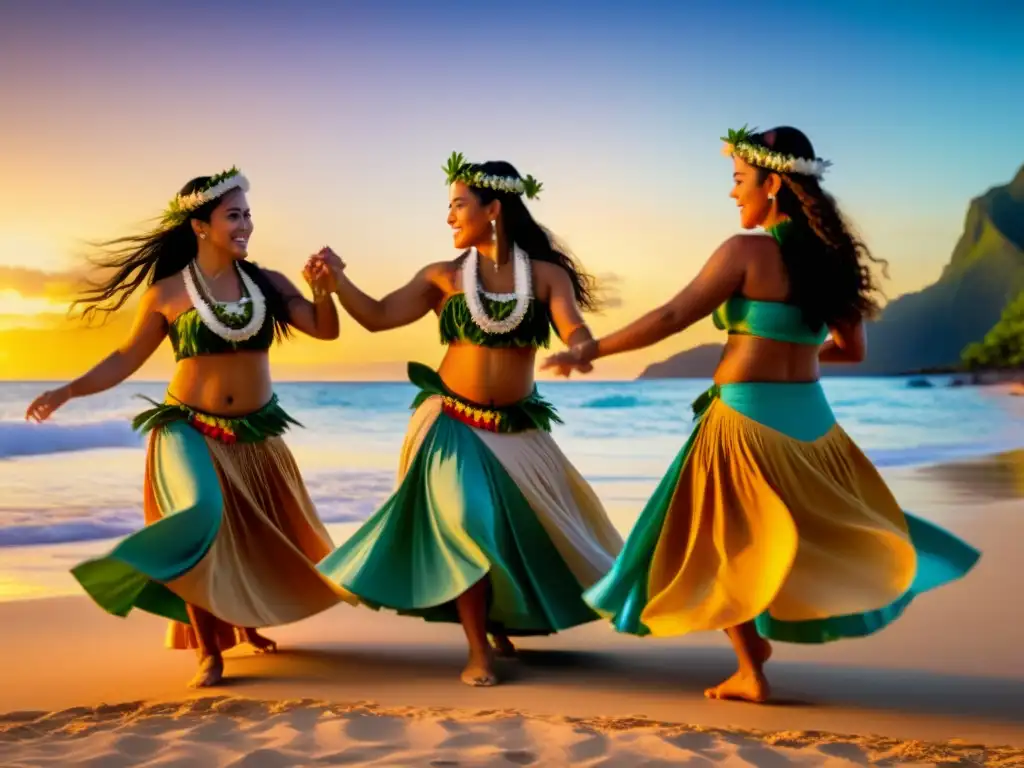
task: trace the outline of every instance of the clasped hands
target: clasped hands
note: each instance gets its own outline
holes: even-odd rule
[[[309,257],[303,269],[303,277],[316,295],[329,295],[336,291],[338,282],[346,266],[344,262],[331,248],[325,246],[316,253]],[[593,369],[592,361],[597,355],[597,342],[593,339],[573,346],[567,350],[547,357],[541,365],[542,370],[554,370],[557,375],[568,378],[574,370],[579,373],[590,373]]]
[[[346,265],[343,261],[331,248],[325,246],[308,258],[302,272],[304,278],[312,290],[315,296],[328,296],[337,290],[338,280]]]
[[[567,350],[547,357],[541,365],[542,370],[553,369],[556,375],[568,378],[573,371],[586,374],[593,370],[592,362],[597,356],[598,346],[596,341],[592,339],[573,346]]]

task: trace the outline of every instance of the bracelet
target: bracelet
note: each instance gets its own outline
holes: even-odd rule
[[[579,350],[577,355],[586,362],[591,362],[597,357],[599,350],[599,341],[595,338],[591,338],[574,346],[574,350]]]

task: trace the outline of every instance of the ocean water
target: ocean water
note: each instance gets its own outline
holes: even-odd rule
[[[0,562],[11,550],[72,542],[96,542],[125,535],[140,528],[144,442],[130,430],[130,418],[148,405],[136,395],[162,399],[164,383],[127,383],[100,395],[69,403],[44,425],[23,421],[24,408],[46,385],[29,382],[0,383]],[[553,431],[564,451],[595,488],[619,526],[627,530],[686,437],[691,425],[690,401],[711,383],[699,380],[664,380],[636,382],[542,382],[541,393],[555,404],[565,422]],[[365,519],[393,490],[396,465],[415,389],[403,383],[280,383],[277,390],[283,406],[305,426],[286,436],[324,521],[353,524]],[[987,388],[947,387],[940,378],[934,388],[912,388],[905,379],[829,378],[823,383],[839,420],[878,466],[920,465],[1024,446],[1024,402]]]

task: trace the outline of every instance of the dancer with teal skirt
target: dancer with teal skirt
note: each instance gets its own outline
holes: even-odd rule
[[[485,686],[497,683],[488,630],[502,656],[516,651],[508,636],[552,633],[600,618],[582,599],[582,592],[608,571],[623,542],[595,494],[548,434],[558,415],[535,389],[534,371],[537,348],[548,346],[552,325],[565,344],[579,344],[592,337],[580,312],[595,305],[592,282],[530,214],[520,197],[535,197],[541,185],[503,161],[470,165],[454,153],[446,169],[450,200],[448,220],[460,258],[425,266],[407,285],[377,301],[354,286],[341,260],[329,249],[312,258],[310,269],[330,268],[342,306],[367,330],[382,331],[411,324],[433,311],[438,314],[441,340],[448,348],[438,371],[412,362],[408,377],[419,389],[400,460],[398,489],[347,542],[322,561],[320,570],[367,605],[438,621],[461,622],[469,644],[469,660],[461,678],[468,685]]]
[[[771,693],[763,668],[772,651],[769,640],[815,644],[872,634],[894,621],[917,595],[964,576],[978,561],[979,552],[944,530],[903,511],[873,465],[837,423],[819,381],[819,362],[860,362],[866,354],[864,322],[876,309],[869,250],[850,233],[834,202],[818,183],[829,162],[817,158],[808,137],[792,127],[762,132],[730,131],[724,149],[734,164],[732,198],[736,200],[743,229],[763,228],[767,234],[733,236],[717,249],[695,279],[672,300],[620,330],[596,341],[588,340],[544,362],[563,375],[590,370],[596,359],[650,346],[710,315],[729,336],[711,388],[693,403],[696,426],[640,516],[612,570],[587,592],[586,599],[624,634],[663,636],[722,629],[728,634],[738,659],[738,672],[705,694],[710,698],[765,701]]]
[[[82,299],[86,317],[114,313],[146,281],[134,326],[125,343],[81,378],[37,397],[25,417],[41,422],[70,399],[106,391],[133,375],[169,336],[177,365],[164,401],[137,416],[133,427],[149,435],[144,480],[144,528],[126,538],[105,556],[83,562],[71,571],[86,591],[106,612],[125,617],[134,607],[170,619],[168,646],[198,651],[199,669],[191,686],[212,686],[223,678],[223,651],[245,641],[261,652],[273,652],[277,646],[256,629],[300,620],[351,597],[316,571],[315,565],[333,546],[313,506],[292,455],[280,437],[295,421],[284,411],[273,392],[267,353],[272,344],[295,328],[317,339],[335,339],[339,331],[338,315],[324,278],[306,270],[315,301],[307,301],[287,278],[246,261],[252,227],[245,176],[233,169],[215,176],[192,179],[172,200],[160,224],[150,233],[113,241],[100,265],[107,273]]]

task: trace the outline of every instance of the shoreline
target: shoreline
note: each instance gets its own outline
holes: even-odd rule
[[[547,638],[522,639],[520,659],[499,664],[503,684],[489,689],[468,688],[457,679],[466,653],[460,628],[344,605],[268,633],[281,644],[281,652],[267,657],[236,648],[226,654],[227,685],[199,692],[184,687],[194,671],[194,655],[164,649],[165,621],[137,611],[123,619],[105,614],[85,596],[39,596],[0,602],[0,624],[17,629],[0,636],[0,764],[56,765],[304,765],[312,763],[378,765],[562,765],[603,766],[721,762],[766,765],[906,764],[1024,766],[1024,604],[1005,593],[1019,578],[1019,542],[1024,535],[1024,449],[985,458],[882,471],[903,506],[951,530],[981,550],[983,558],[968,577],[917,599],[898,622],[871,637],[820,646],[777,645],[768,669],[776,697],[767,706],[706,700],[702,691],[734,671],[734,660],[722,632],[658,639],[618,635],[602,620]],[[70,565],[68,552],[49,561],[52,568]]]
[[[911,378],[921,376],[944,376],[975,377],[981,380],[979,384],[1024,382],[1024,370],[998,369],[972,371],[954,368],[937,368],[885,373],[859,373],[853,372],[839,373],[823,369],[821,379],[860,379],[864,378],[887,379]],[[284,385],[397,385],[406,386],[411,384],[403,374],[390,379],[358,379],[326,378],[322,379],[290,378],[275,378],[273,383]],[[710,381],[713,376],[713,370],[708,375],[676,376],[644,376],[642,371],[631,376],[624,374],[616,378],[581,377],[570,381],[573,385],[588,384],[623,384],[665,380]],[[49,385],[66,383],[67,378],[43,379],[20,379],[0,377],[0,385]],[[138,378],[128,378],[123,384],[156,385],[166,386],[170,379]],[[545,376],[538,378],[539,383],[559,385],[567,382],[559,378]],[[404,367],[407,361],[395,364]]]
[[[925,507],[932,506],[940,507],[944,504],[943,493],[933,494],[928,487],[932,477],[952,479],[953,486],[969,488],[967,495],[975,504],[1024,496],[1024,444],[1016,448],[998,452],[964,453],[953,458],[933,458],[915,464],[876,465],[887,483],[912,486],[914,496],[921,497]],[[81,594],[79,586],[69,575],[70,564],[109,551],[123,536],[0,546],[0,605],[10,602],[76,596]],[[325,522],[335,544],[340,544],[365,521]],[[29,585],[19,584],[16,574],[25,571],[48,575]],[[620,532],[625,536],[635,520],[631,517],[625,524]],[[655,477],[651,482],[652,487],[658,481]]]

